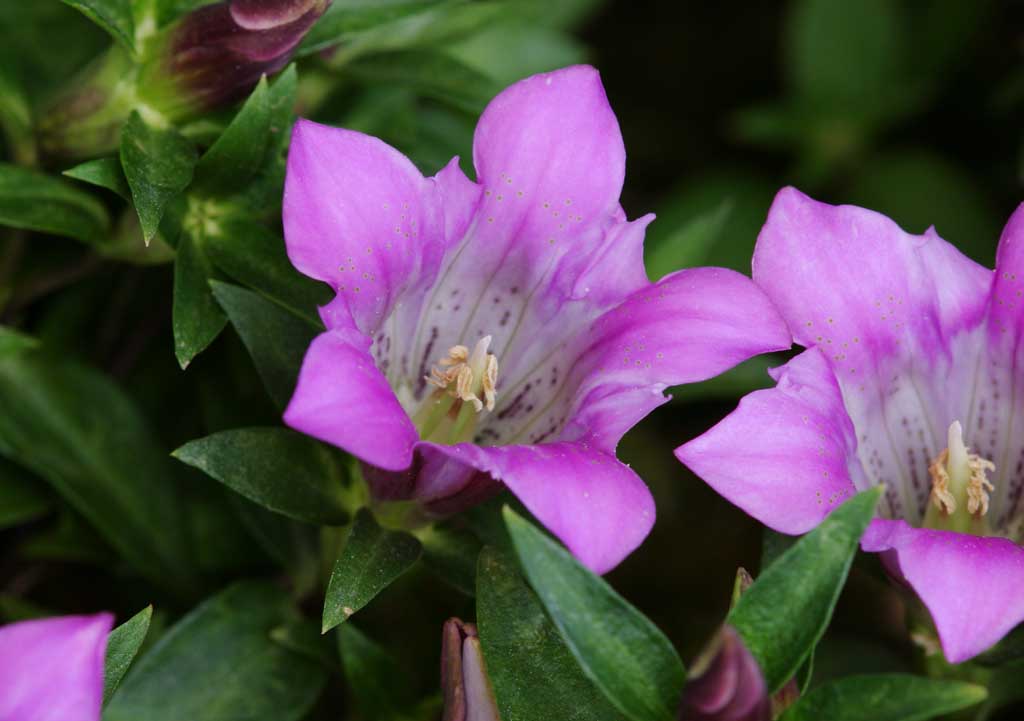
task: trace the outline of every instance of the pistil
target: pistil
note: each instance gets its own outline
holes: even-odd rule
[[[972,533],[978,535],[987,535],[989,528],[986,518],[989,508],[989,492],[995,488],[986,475],[995,470],[995,465],[989,460],[970,452],[963,440],[962,425],[955,420],[948,429],[947,446],[931,464],[928,469],[932,480],[931,502],[925,516],[925,527]]]
[[[480,413],[493,410],[495,405],[498,364],[496,356],[488,352],[492,336],[486,336],[478,341],[471,353],[466,346],[457,345],[450,348],[446,357],[440,360],[425,380],[436,388],[413,419],[419,429],[421,439],[450,444],[473,440],[477,419]]]

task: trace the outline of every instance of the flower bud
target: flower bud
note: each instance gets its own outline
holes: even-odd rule
[[[326,10],[332,0],[232,0],[199,7],[145,40],[140,61],[116,44],[87,67],[43,110],[38,131],[40,150],[48,157],[77,158],[99,155],[117,149],[121,128],[134,108],[156,122],[180,122],[248,95],[263,74],[271,74],[284,67],[307,31]]]
[[[500,721],[495,699],[485,667],[480,643],[475,626],[453,618],[444,623],[442,643],[441,678],[444,701],[443,721]]]
[[[186,15],[162,33],[152,57],[141,69],[138,97],[171,120],[179,120],[241,98],[249,92],[263,74],[271,74],[284,67],[304,35],[326,10],[331,0],[231,0],[201,7]]]
[[[725,625],[693,665],[684,693],[678,716],[681,721],[769,721],[771,717],[771,702],[764,677],[756,661],[735,629]]]

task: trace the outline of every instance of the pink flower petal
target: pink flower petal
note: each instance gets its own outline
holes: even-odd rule
[[[862,540],[863,550],[888,553],[892,564],[918,595],[930,612],[937,628],[946,658],[952,663],[963,662],[988,649],[1024,619],[1024,549],[1006,538],[982,537],[945,531],[912,527],[905,522],[875,519]]]
[[[553,443],[533,446],[506,446],[485,448],[468,444],[432,447],[437,451],[488,474],[508,487],[541,523],[563,542],[578,559],[596,573],[604,573],[612,569],[639,545],[649,532],[655,520],[654,501],[647,487],[635,473],[612,455],[577,443]]]
[[[423,177],[407,158],[378,139],[359,133],[300,120],[293,130],[283,199],[283,218],[288,256],[299,271],[330,284],[348,306],[358,329],[372,337],[404,293],[433,280],[445,249],[444,219],[435,183]]]
[[[743,398],[737,409],[709,431],[675,450],[679,459],[723,496],[766,525],[782,533],[801,534],[815,527],[825,516],[855,492],[855,486],[865,483],[856,453],[856,444],[853,428],[843,406],[841,392],[821,351],[811,348],[776,371],[777,387],[754,392]]]
[[[354,329],[335,328],[320,335],[311,343],[304,359],[294,394],[284,414],[286,424],[297,430],[342,448],[369,463],[387,470],[403,470],[411,464],[414,444],[419,440],[417,431],[369,352],[370,341]]]
[[[7,721],[99,721],[104,687],[104,667],[107,639],[114,622],[113,614],[103,613],[90,616],[67,616],[20,622],[0,627],[0,719]]]

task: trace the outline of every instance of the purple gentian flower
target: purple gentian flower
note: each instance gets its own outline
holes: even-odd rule
[[[790,188],[779,192],[756,244],[753,278],[776,304],[804,352],[773,373],[777,387],[748,394],[737,410],[710,431],[676,450],[679,458],[725,497],[776,531],[798,535],[812,528],[856,490],[883,483],[887,490],[878,513],[861,542],[864,550],[883,553],[889,569],[911,586],[932,614],[947,660],[958,663],[986,650],[1024,617],[1024,550],[1018,545],[1022,539],[1024,464],[1024,205],[1013,214],[1000,241],[995,274],[965,257],[930,229],[921,237],[907,234],[888,218],[861,208],[821,204]]]
[[[0,627],[0,718],[4,721],[99,721],[104,689],[104,665],[107,640],[115,618],[109,612],[88,616],[66,616],[19,622]]]
[[[613,454],[623,433],[665,400],[665,387],[708,378],[757,353],[789,345],[784,325],[762,293],[744,275],[716,268],[685,269],[652,285],[644,272],[641,241],[652,215],[630,222],[618,203],[626,166],[623,141],[596,69],[578,66],[521,80],[495,98],[481,117],[473,140],[477,182],[467,179],[455,158],[433,178],[424,178],[406,157],[374,137],[299,120],[292,136],[283,203],[286,244],[291,261],[303,273],[331,284],[338,296],[320,311],[327,330],[310,344],[285,420],[289,426],[345,449],[363,461],[372,492],[377,500],[418,499],[428,513],[450,513],[489,496],[504,484],[592,570],[607,572],[641,542],[654,522],[654,504],[646,485]]]

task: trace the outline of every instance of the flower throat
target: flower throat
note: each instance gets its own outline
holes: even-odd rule
[[[472,441],[475,434],[478,416],[485,411],[492,411],[495,407],[498,364],[496,356],[488,352],[492,337],[486,336],[478,341],[471,352],[466,346],[457,345],[450,348],[447,356],[439,360],[425,380],[436,388],[427,398],[413,419],[422,439],[445,444],[453,444]]]

